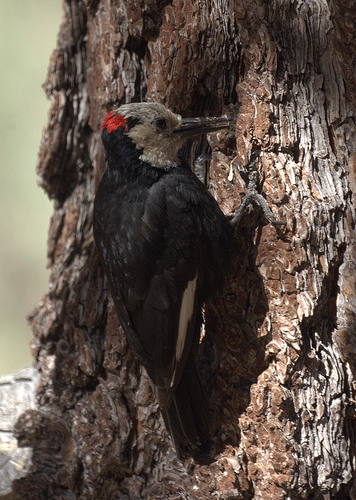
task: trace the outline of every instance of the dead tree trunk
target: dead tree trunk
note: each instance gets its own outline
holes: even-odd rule
[[[349,0],[261,0],[227,1],[65,0],[58,45],[52,56],[46,90],[53,103],[41,146],[38,169],[40,183],[55,203],[49,234],[48,255],[51,274],[49,291],[31,318],[34,334],[33,353],[42,378],[38,390],[39,410],[26,413],[15,428],[21,444],[34,447],[32,472],[14,485],[16,499],[61,499],[337,499],[356,498],[356,489],[353,485],[355,434],[352,403],[356,362],[355,240],[352,195],[355,190],[355,5]],[[158,100],[183,116],[218,115],[227,110],[236,114],[236,144],[224,139],[222,134],[212,138],[213,160],[210,168],[209,187],[227,214],[234,214],[246,189],[237,169],[248,161],[252,148],[261,148],[262,190],[277,217],[287,223],[282,229],[258,225],[256,210],[244,217],[236,242],[237,257],[233,276],[222,294],[205,308],[205,337],[201,351],[200,366],[209,395],[215,428],[209,457],[188,456],[180,463],[172,447],[146,376],[129,350],[115,315],[95,250],[91,228],[93,198],[105,166],[99,131],[105,110],[125,102]]]

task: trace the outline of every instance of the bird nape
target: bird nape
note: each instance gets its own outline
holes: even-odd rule
[[[205,301],[221,287],[229,271],[231,250],[232,226],[220,209],[214,198],[177,154],[187,138],[229,127],[232,121],[227,118],[181,118],[159,103],[136,103],[124,105],[107,114],[101,128],[107,168],[99,185],[95,199],[93,225],[95,240],[101,263],[106,274],[119,319],[132,349],[147,371],[166,425],[178,450],[187,440],[193,448],[209,440],[209,409],[195,360],[199,343],[202,318],[201,310]]]

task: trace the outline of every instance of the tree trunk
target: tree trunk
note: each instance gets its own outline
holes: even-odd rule
[[[34,447],[32,473],[14,483],[15,498],[24,499],[308,499],[356,499],[356,488],[353,484],[355,435],[353,396],[356,355],[355,247],[353,194],[355,190],[355,30],[356,6],[349,0],[255,0],[231,1],[65,0],[58,45],[51,59],[46,89],[52,104],[39,155],[38,172],[40,183],[54,201],[54,214],[50,224],[48,254],[51,271],[49,291],[31,317],[34,334],[33,352],[41,377],[38,392],[39,409],[27,412],[18,422],[15,430],[21,445]],[[236,114],[236,143],[223,132],[209,138],[214,152],[207,184],[227,215],[235,214],[246,188],[239,174],[240,164],[245,166],[253,149],[261,148],[261,188],[277,218],[287,224],[278,228],[259,224],[264,218],[255,207],[243,217],[236,239],[236,257],[233,273],[223,292],[205,307],[205,335],[199,361],[215,425],[210,450],[177,458],[145,374],[127,345],[108,294],[106,280],[98,262],[92,234],[92,207],[97,186],[105,167],[99,129],[106,110],[124,103],[144,100],[159,101],[184,116],[219,115],[225,112]]]

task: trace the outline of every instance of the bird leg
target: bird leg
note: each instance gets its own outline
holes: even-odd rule
[[[206,153],[205,154],[201,154],[195,161],[194,168],[194,172],[195,174],[204,185],[206,185],[207,173],[209,166],[206,167],[206,163],[211,161],[213,155]]]
[[[285,222],[278,221],[275,217],[266,200],[262,195],[257,192],[258,181],[259,179],[258,171],[256,166],[258,157],[261,151],[259,150],[252,153],[250,160],[246,168],[247,172],[243,177],[247,185],[247,190],[243,200],[235,215],[230,221],[233,226],[238,226],[245,211],[247,206],[251,203],[257,204],[262,210],[265,217],[275,226],[284,225]]]

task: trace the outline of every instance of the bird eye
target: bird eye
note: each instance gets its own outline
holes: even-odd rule
[[[161,130],[163,130],[167,128],[167,123],[165,119],[163,118],[157,118],[153,123],[155,127]]]

